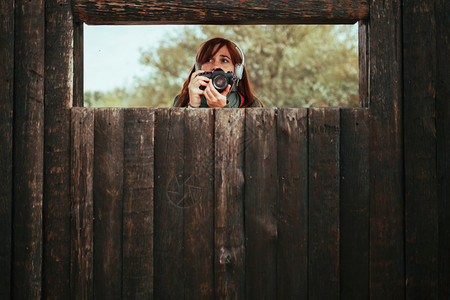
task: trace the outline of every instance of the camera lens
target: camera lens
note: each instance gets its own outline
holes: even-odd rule
[[[213,78],[213,84],[216,89],[220,92],[224,91],[226,88],[228,84],[228,81],[225,75],[219,74]]]

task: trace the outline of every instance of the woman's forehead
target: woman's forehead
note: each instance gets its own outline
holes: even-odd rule
[[[223,45],[220,49],[219,46],[221,45],[216,45],[213,50],[212,53],[212,55],[220,54],[221,55],[225,55],[229,57],[230,57],[230,53],[228,47],[225,45]]]

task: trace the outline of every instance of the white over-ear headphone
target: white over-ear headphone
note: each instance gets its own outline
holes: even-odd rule
[[[235,67],[235,74],[238,79],[241,80],[243,75],[245,59],[244,54],[242,50],[235,42],[231,41],[235,46],[238,50],[242,59],[242,60],[241,64],[236,64]],[[202,65],[198,62],[198,55],[203,46],[202,44],[195,58],[195,71],[201,70]]]

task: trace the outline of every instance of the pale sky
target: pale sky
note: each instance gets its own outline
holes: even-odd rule
[[[140,53],[139,49],[147,50],[152,44],[156,44],[166,35],[180,27],[180,25],[158,25],[136,26],[129,25],[123,26],[92,26],[84,25],[84,91],[104,91],[111,90],[116,87],[124,87],[133,85],[133,78],[148,73],[148,69],[139,64]]]

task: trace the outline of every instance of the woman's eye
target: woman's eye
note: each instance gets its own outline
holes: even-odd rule
[[[225,63],[229,63],[229,60],[225,58],[221,60],[223,61],[221,62]]]

